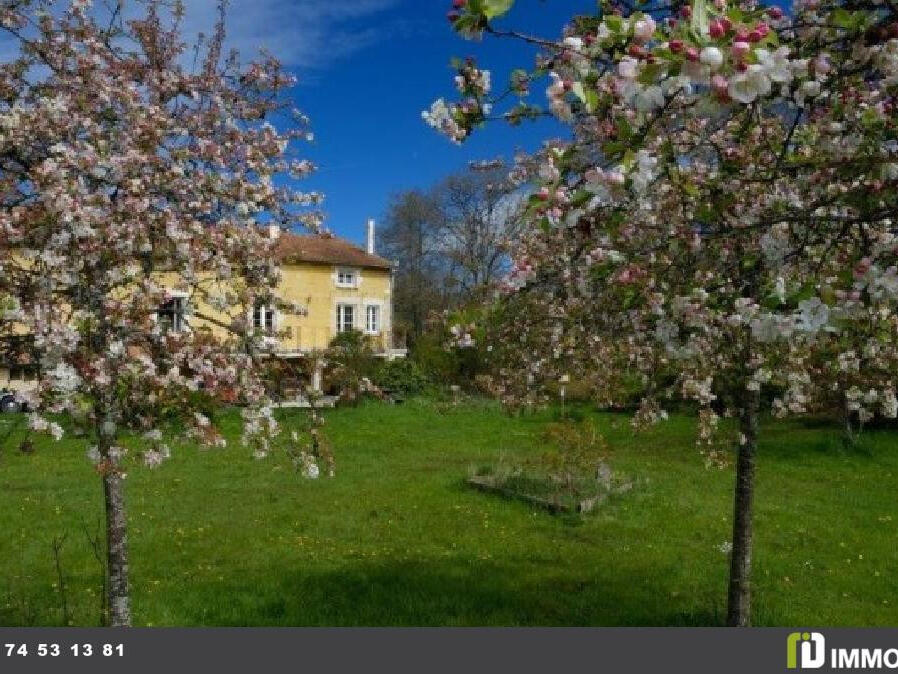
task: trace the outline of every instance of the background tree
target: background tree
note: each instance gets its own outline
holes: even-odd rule
[[[492,22],[512,7],[512,0],[470,0],[456,3],[450,19],[461,34],[518,39],[542,49],[535,72],[515,71],[506,92],[491,96],[488,76],[471,61],[460,64],[456,84],[465,99],[458,103],[436,102],[423,118],[458,143],[493,116],[493,106],[517,93],[522,100],[500,116],[513,123],[545,113],[527,101],[530,84],[547,75],[548,110],[571,128],[571,141],[554,143],[522,168],[538,186],[527,211],[531,225],[517,250],[507,289],[514,295],[497,310],[498,323],[486,326],[485,338],[496,340],[500,389],[513,398],[531,399],[570,372],[586,378],[600,399],[614,398],[622,373],[639,376],[644,400],[634,420],[638,426],[665,418],[664,401],[677,395],[700,405],[699,442],[713,465],[735,448],[734,518],[727,619],[729,625],[749,624],[754,485],[761,404],[768,399],[775,414],[803,414],[836,391],[855,414],[896,417],[898,257],[893,219],[898,211],[898,131],[894,114],[898,81],[898,19],[894,5],[833,0],[795,3],[793,16],[751,2],[600,4],[597,15],[573,17],[562,38],[553,40],[496,27]],[[720,415],[735,418],[730,434]]]
[[[439,230],[442,220],[438,203],[431,194],[416,189],[394,195],[389,204],[382,236],[384,255],[396,263],[394,299],[394,309],[397,321],[405,331],[409,347],[413,347],[418,338],[424,333],[427,319],[431,312],[443,310],[448,303],[448,291],[445,281],[445,269],[439,253]]]
[[[427,331],[429,319],[435,314],[471,301],[482,301],[510,266],[509,245],[521,227],[520,211],[524,200],[518,185],[509,178],[508,171],[500,160],[472,164],[469,169],[452,174],[427,191],[409,190],[394,196],[388,209],[383,237],[385,255],[397,263],[395,298],[395,310],[398,320],[407,327],[410,348]]]
[[[91,7],[89,0],[74,0],[61,10],[41,0],[0,4],[0,26],[18,46],[18,54],[0,66],[0,297],[8,297],[0,329],[4,338],[29,334],[32,358],[41,364],[40,388],[29,402],[37,411],[30,419],[31,428],[61,436],[64,429],[43,414],[64,412],[93,439],[89,454],[102,480],[105,500],[109,606],[112,625],[131,624],[124,480],[129,456],[120,439],[127,428],[143,435],[145,464],[155,467],[168,455],[164,422],[176,417],[202,442],[224,443],[212,420],[201,412],[209,402],[245,403],[245,440],[260,457],[267,453],[277,429],[256,367],[268,344],[246,321],[256,302],[284,304],[275,294],[279,273],[268,238],[255,220],[262,215],[285,228],[318,222],[304,207],[317,202],[317,195],[294,192],[278,174],[305,175],[312,166],[287,154],[290,141],[306,136],[301,117],[282,133],[269,122],[284,109],[283,92],[293,83],[272,56],[241,66],[236,54],[223,56],[224,16],[195,60],[187,55],[179,31],[184,6],[151,0],[136,6]]]
[[[479,298],[508,271],[510,262],[509,254],[510,244],[521,228],[520,212],[523,199],[516,184],[509,177],[508,169],[500,162],[489,162],[482,164],[473,164],[469,170],[451,175],[435,188],[435,197],[439,207],[439,235],[441,247],[449,262],[448,275],[457,285],[457,294],[463,298]]]

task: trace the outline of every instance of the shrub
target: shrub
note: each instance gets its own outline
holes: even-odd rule
[[[420,370],[435,381],[444,381],[453,376],[456,370],[453,354],[443,347],[442,336],[437,334],[427,333],[417,339],[411,352],[411,357],[418,366]]]
[[[326,388],[334,390],[346,401],[356,403],[367,388],[366,381],[370,381],[378,367],[378,360],[375,358],[371,340],[359,331],[348,331],[337,335],[331,342],[327,351],[327,358],[331,366],[327,373]]]
[[[490,373],[484,348],[479,342],[468,348],[462,348],[451,346],[447,330],[441,325],[442,329],[423,335],[416,341],[412,354],[412,358],[422,371],[431,381],[459,385],[466,390],[476,390],[476,377]]]
[[[407,395],[414,395],[422,393],[429,383],[427,378],[420,368],[414,361],[407,359],[398,359],[384,362],[376,372],[374,378],[374,382],[378,387]]]

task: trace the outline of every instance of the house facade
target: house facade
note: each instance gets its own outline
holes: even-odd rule
[[[393,341],[393,268],[391,262],[374,253],[374,222],[368,221],[367,248],[359,247],[344,239],[328,235],[301,235],[271,229],[271,236],[276,237],[275,252],[281,266],[281,282],[277,292],[281,298],[306,308],[303,314],[287,314],[265,306],[255,307],[252,318],[254,327],[268,331],[277,339],[276,356],[285,359],[300,359],[309,357],[326,348],[339,333],[352,330],[360,331],[370,338],[377,356],[389,359],[405,356],[405,350],[397,348]],[[186,297],[174,292],[172,300],[158,309],[154,318],[176,331],[190,329],[204,322],[194,317]],[[37,365],[0,361],[0,389],[23,391],[36,387]],[[312,384],[320,383],[320,372],[316,372]]]
[[[307,307],[305,315],[270,316],[264,308],[256,308],[253,319],[255,327],[269,329],[279,336],[279,355],[286,357],[296,354],[301,355],[326,348],[338,333],[353,330],[361,331],[371,339],[377,353],[385,357],[394,357],[404,352],[394,348],[392,333],[392,309],[393,284],[392,263],[373,252],[373,223],[369,223],[369,247],[365,250],[337,237],[280,233],[275,251],[281,264],[282,280],[278,290],[280,296]]]

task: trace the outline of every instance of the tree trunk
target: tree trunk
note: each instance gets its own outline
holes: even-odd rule
[[[111,627],[127,627],[131,625],[130,597],[128,575],[127,528],[124,499],[124,482],[116,461],[109,461],[109,467],[104,473],[103,478],[106,516],[106,529],[109,619]]]
[[[750,582],[752,554],[752,523],[756,456],[758,432],[759,391],[745,391],[740,410],[740,439],[737,459],[734,504],[733,534],[728,597],[727,626],[745,627],[750,625],[751,615],[751,587]]]

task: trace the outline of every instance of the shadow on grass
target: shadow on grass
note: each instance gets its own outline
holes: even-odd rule
[[[872,459],[876,457],[878,439],[884,431],[866,430],[850,440],[841,426],[831,423],[808,425],[803,421],[787,423],[762,427],[758,455],[779,460],[791,461],[813,459],[824,457],[841,458]]]
[[[438,563],[402,562],[383,564],[362,562],[337,568],[328,573],[284,573],[278,576],[274,570],[263,578],[245,577],[242,583],[194,585],[183,599],[186,604],[175,611],[190,624],[202,625],[361,626],[499,626],[680,625],[722,625],[722,610],[711,603],[674,601],[660,574],[619,575],[578,580],[541,570],[537,581],[511,566],[471,560],[452,560]]]

